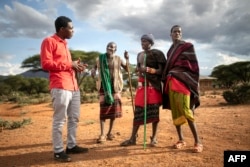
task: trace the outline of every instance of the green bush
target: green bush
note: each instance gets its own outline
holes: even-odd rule
[[[81,104],[86,103],[93,103],[98,102],[99,98],[98,100],[98,93],[96,92],[92,93],[88,93],[88,94],[84,92],[81,92]]]
[[[249,84],[245,84],[243,85],[237,86],[232,89],[233,90],[224,91],[223,94],[224,99],[230,104],[245,104],[250,103],[250,86]]]
[[[229,91],[224,91],[223,94],[224,99],[230,104],[239,104],[239,101],[237,96],[235,92],[231,91],[227,90]]]
[[[31,120],[30,118],[28,119],[24,119],[21,121],[8,121],[0,119],[0,128],[9,129],[14,129],[19,128],[25,125],[31,124]]]
[[[19,91],[20,92],[13,92],[9,95],[8,96],[4,95],[0,96],[0,98],[2,102],[7,101],[19,104],[20,105],[37,104],[39,104],[49,102],[51,101],[51,97],[49,93],[45,93],[33,94],[29,95]]]

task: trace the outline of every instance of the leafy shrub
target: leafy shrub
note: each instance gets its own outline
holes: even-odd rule
[[[91,103],[98,102],[98,93],[97,92],[93,93],[89,93],[89,94],[82,92],[81,93],[81,104],[86,103]]]
[[[225,91],[223,92],[223,96],[226,101],[231,104],[243,104],[250,103],[250,86],[249,84],[245,84],[243,85],[237,86],[231,90]]]
[[[19,128],[25,125],[27,125],[31,123],[31,119],[30,118],[28,119],[24,119],[21,121],[8,121],[0,119],[0,128],[9,129],[14,129]]]
[[[19,104],[20,105],[35,104],[39,104],[49,102],[51,101],[51,97],[50,94],[46,93],[33,94],[29,95],[19,91],[20,92],[13,92],[9,95],[8,96],[4,95],[0,96],[0,98],[2,102],[7,101]]]
[[[230,104],[239,104],[239,101],[237,96],[235,92],[231,91],[227,90],[229,91],[224,91],[223,94],[223,98]]]

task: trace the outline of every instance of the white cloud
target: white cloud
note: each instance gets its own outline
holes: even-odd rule
[[[37,10],[31,7],[15,1],[11,3],[14,5],[12,7],[8,5],[4,5],[4,9],[0,10],[0,21],[1,29],[0,36],[7,37],[23,37],[36,38],[41,37],[48,33],[53,27],[53,21],[49,15],[43,14]]]
[[[193,42],[200,62],[200,69],[209,73],[214,66],[226,63],[249,59],[250,53],[250,14],[249,10],[250,0],[241,0],[240,3],[236,0],[225,0],[227,1],[215,0],[206,1],[194,0],[179,1],[173,0],[122,0],[118,1],[114,0],[53,0],[28,0],[26,1],[13,1],[0,7],[0,39],[20,38],[35,38],[40,39],[54,32],[54,27],[53,23],[56,16],[62,14],[69,15],[74,20],[75,30],[76,33],[70,43],[73,47],[96,50],[104,47],[104,42],[115,39],[120,42],[119,49],[127,48],[134,57],[140,49],[140,36],[145,33],[153,33],[156,42],[154,47],[159,49],[166,53],[171,43],[169,32],[172,25],[179,24],[183,27],[183,36],[184,40]],[[114,36],[111,32],[116,32]],[[11,60],[11,57],[5,57]],[[76,41],[80,43],[72,43]]]
[[[0,65],[0,71],[1,71],[0,75],[6,76],[10,75],[14,75],[19,74],[23,72],[27,71],[27,69],[22,69],[20,68],[21,64],[15,64],[7,62],[1,62]]]
[[[218,58],[220,59],[217,61],[221,63],[217,65],[225,64],[226,65],[241,61],[247,61],[247,60],[242,58],[228,55],[222,53],[218,53]]]

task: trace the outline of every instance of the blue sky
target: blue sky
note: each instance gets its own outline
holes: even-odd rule
[[[250,0],[241,0],[240,3],[236,0],[212,0],[208,1],[194,0],[121,0],[119,1],[113,0],[29,0],[0,0],[0,7],[0,75],[15,75],[27,70],[20,68],[22,61],[29,57],[40,53],[40,46],[43,39],[55,33],[54,25],[54,21],[58,16],[63,15],[70,17],[73,22],[75,34],[68,42],[70,49],[76,50],[105,52],[107,43],[113,41],[117,43],[118,47],[117,54],[123,57],[124,50],[128,50],[130,57],[130,63],[136,64],[136,54],[141,51],[140,38],[144,33],[152,33],[155,38],[155,43],[154,47],[161,50],[166,53],[171,44],[170,34],[169,32],[172,25],[178,24],[182,26],[184,40],[192,42],[194,44],[200,67],[200,71],[201,75],[209,75],[215,66],[223,64],[229,64],[238,61],[244,61],[249,60],[250,52],[250,13],[248,8],[250,5]]]

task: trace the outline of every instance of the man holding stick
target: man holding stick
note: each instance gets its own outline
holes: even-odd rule
[[[97,138],[97,143],[103,143],[107,140],[111,140],[115,137],[112,133],[112,131],[115,119],[122,117],[122,109],[121,96],[121,92],[123,88],[123,79],[121,67],[127,71],[128,67],[126,63],[117,55],[115,54],[117,49],[117,45],[113,42],[108,42],[106,49],[106,53],[102,54],[97,58],[95,67],[92,69],[91,74],[94,77],[96,74],[96,70],[98,70],[98,74],[97,89],[99,91],[100,113],[100,123],[101,133],[98,139]],[[104,127],[106,118],[110,120],[109,129],[105,136]],[[124,56],[128,61],[129,56],[125,51]]]
[[[137,59],[137,65],[136,70],[138,73],[138,87],[136,91],[135,100],[135,109],[134,116],[132,133],[130,139],[126,140],[119,145],[124,146],[130,146],[136,144],[137,133],[139,129],[140,125],[144,124],[144,128],[147,123],[152,123],[152,133],[150,145],[152,146],[156,146],[157,142],[156,134],[159,120],[159,108],[162,103],[162,99],[161,78],[163,69],[166,62],[165,56],[164,56],[163,52],[157,49],[151,49],[154,43],[154,39],[152,34],[146,34],[141,37],[141,44],[143,51],[138,54]],[[144,130],[144,137],[145,135],[145,128]],[[145,144],[145,137],[144,142]]]

